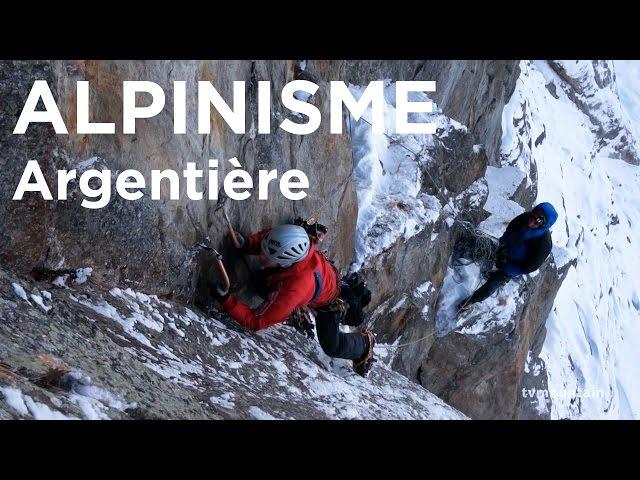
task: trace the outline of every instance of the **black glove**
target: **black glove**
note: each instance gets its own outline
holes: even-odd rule
[[[371,297],[371,293],[364,283],[359,277],[357,273],[353,273],[346,280],[341,281],[341,298],[347,303],[349,307],[343,320],[344,324],[354,327],[360,326],[365,320],[363,309],[370,303]]]

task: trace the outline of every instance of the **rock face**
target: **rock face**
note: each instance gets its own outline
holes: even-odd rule
[[[490,419],[506,419],[530,416],[531,405],[525,405],[521,402],[524,374],[529,352],[544,340],[544,325],[557,291],[572,264],[563,265],[559,270],[550,260],[533,279],[520,281],[505,288],[498,302],[506,306],[507,298],[517,299],[515,307],[510,313],[506,308],[488,310],[482,305],[464,320],[463,326],[435,340],[420,370],[420,380],[422,385],[473,418]]]
[[[453,61],[441,60],[387,61],[376,60],[370,61],[349,61],[347,69],[349,81],[358,84],[365,84],[370,81],[388,78],[394,80],[427,80],[436,81],[436,90],[433,94],[433,99],[446,115],[467,126],[472,134],[483,142],[490,164],[499,165],[502,111],[512,94],[520,72],[517,61],[509,60],[488,61],[484,60],[459,60]]]
[[[574,104],[589,118],[594,132],[600,140],[599,150],[605,152],[612,158],[618,158],[634,165],[640,164],[634,137],[622,120],[624,116],[619,101],[613,66],[610,61],[602,61],[594,60],[589,62],[551,61],[547,62],[549,66],[558,76],[562,80],[561,87]]]
[[[34,281],[0,270],[0,418],[231,419],[315,419],[338,418],[419,419],[461,419],[465,417],[429,392],[391,369],[380,366],[366,379],[354,374],[349,361],[329,359],[317,344],[285,325],[257,333],[241,331],[222,315],[211,315],[129,289],[104,289],[84,274],[58,279],[55,283]]]
[[[190,200],[183,194],[176,200],[151,201],[149,194],[134,203],[115,197],[104,209],[92,210],[81,208],[77,181],[71,185],[68,202],[44,202],[39,194],[27,194],[23,202],[10,201],[28,159],[37,159],[50,186],[54,186],[56,169],[110,168],[113,173],[134,167],[149,179],[151,169],[173,169],[179,172],[191,161],[205,171],[211,158],[219,159],[221,177],[232,168],[226,160],[235,156],[255,178],[259,169],[276,169],[281,173],[295,167],[307,173],[311,184],[308,197],[299,203],[286,200],[272,182],[269,202],[257,200],[257,194],[245,201],[227,203],[228,214],[238,230],[248,232],[300,215],[306,217],[321,207],[322,221],[333,227],[326,244],[339,265],[348,265],[353,249],[353,230],[357,208],[353,183],[347,180],[352,167],[348,135],[329,135],[326,121],[316,133],[306,136],[291,135],[277,128],[286,115],[278,94],[284,84],[303,74],[321,86],[319,92],[310,99],[328,118],[327,80],[344,77],[343,62],[308,62],[303,73],[297,62],[277,61],[200,62],[150,61],[141,62],[87,61],[35,62],[2,62],[0,66],[0,123],[3,151],[0,157],[0,260],[26,274],[36,267],[55,270],[93,266],[95,277],[113,286],[125,282],[133,286],[188,301],[194,299],[200,267],[190,256],[190,246],[208,236],[218,245],[226,231],[221,212],[214,212],[215,202]],[[187,80],[187,135],[173,135],[173,116],[166,112],[146,121],[138,121],[135,135],[122,134],[122,80],[153,80],[165,90],[168,113],[173,105],[173,80]],[[232,99],[232,81],[243,80],[247,86],[247,135],[235,135],[216,112],[212,112],[210,135],[196,134],[196,83],[199,79],[211,81],[225,99]],[[47,80],[71,135],[55,135],[49,124],[30,125],[26,135],[11,135],[29,90],[35,79]],[[76,84],[77,80],[89,80],[91,120],[116,123],[116,135],[76,135],[75,130]],[[257,81],[272,81],[272,135],[256,135],[252,126],[257,124]],[[239,269],[240,281],[247,277],[246,271]],[[205,194],[212,188],[204,182]]]
[[[440,210],[434,222],[427,224],[422,232],[405,242],[399,242],[370,260],[362,272],[374,289],[372,316],[374,329],[384,342],[392,343],[397,342],[407,345],[397,350],[392,363],[395,369],[417,381],[419,365],[433,342],[434,318],[437,302],[452,248],[457,236],[452,219],[471,220],[482,218],[482,205],[486,198],[486,184],[481,180],[486,167],[487,158],[483,151],[473,151],[473,137],[466,131],[451,130],[449,135],[439,137],[429,155],[430,159],[423,167],[422,186],[425,194],[436,196],[442,205],[449,206]],[[439,188],[429,181],[432,177]]]
[[[564,246],[577,261],[560,288],[546,324],[546,338],[539,353],[533,347],[523,383],[527,397],[540,412],[549,412],[552,418],[575,419],[620,419],[637,418],[640,411],[640,391],[637,387],[638,343],[639,337],[637,282],[628,282],[640,268],[637,255],[630,255],[637,235],[639,170],[633,158],[637,156],[638,122],[638,61],[521,61],[520,68],[522,72],[511,100],[505,108],[504,161],[524,172],[535,170],[538,174],[527,179],[528,186],[537,188],[539,198],[553,203],[561,214],[553,232],[554,246]]]
[[[488,189],[484,178],[487,165],[500,165],[501,111],[513,91],[520,69],[507,62],[351,62],[348,68],[351,82],[362,83],[376,78],[413,79],[436,79],[439,86],[435,96],[443,114],[468,123],[468,128],[445,128],[438,131],[432,146],[427,146],[420,161],[423,172],[421,183],[424,193],[436,197],[442,206],[436,219],[424,226],[424,230],[406,241],[399,240],[380,254],[372,257],[362,271],[375,288],[372,312],[372,323],[381,340],[392,345],[391,354],[385,360],[396,369],[474,418],[508,418],[535,416],[535,405],[521,404],[521,387],[535,380],[526,374],[525,362],[544,338],[544,324],[558,289],[571,265],[565,264],[558,270],[552,262],[530,281],[512,285],[502,295],[511,303],[481,310],[445,335],[438,334],[436,320],[442,297],[449,294],[450,284],[444,285],[453,248],[462,231],[461,222],[481,223],[496,206],[485,207]],[[507,198],[496,200],[500,204],[509,201],[517,213],[529,208],[536,197],[523,175],[517,178]],[[497,215],[503,223],[499,235],[514,214],[508,213],[508,218]]]

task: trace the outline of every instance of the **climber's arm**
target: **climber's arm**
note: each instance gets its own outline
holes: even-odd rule
[[[510,222],[507,226],[503,234],[499,240],[501,245],[503,245],[509,235],[514,232],[522,230],[524,226],[528,223],[529,213],[525,212],[517,216],[513,219]]]
[[[271,292],[261,305],[254,309],[249,308],[247,305],[234,295],[230,295],[223,304],[223,310],[243,326],[251,330],[260,330],[276,324],[281,323],[288,319],[291,314],[296,308],[307,304],[313,296],[313,291],[307,289],[293,288],[281,285],[279,288]]]
[[[261,251],[261,242],[264,237],[271,229],[271,226],[254,234],[247,237],[245,241],[247,242],[246,253],[252,255],[259,255]]]

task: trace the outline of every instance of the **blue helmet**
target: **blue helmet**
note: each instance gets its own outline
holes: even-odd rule
[[[546,221],[543,227],[544,231],[550,229],[556,221],[558,217],[558,214],[552,204],[547,202],[544,202],[539,204],[534,207],[533,211],[538,210],[542,211],[545,217]]]

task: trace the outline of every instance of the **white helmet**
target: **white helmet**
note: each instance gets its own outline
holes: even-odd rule
[[[281,267],[286,268],[307,257],[310,247],[310,240],[308,235],[304,228],[296,225],[285,224],[276,227],[269,231],[262,240],[261,244],[262,250],[268,259],[276,263]]]

